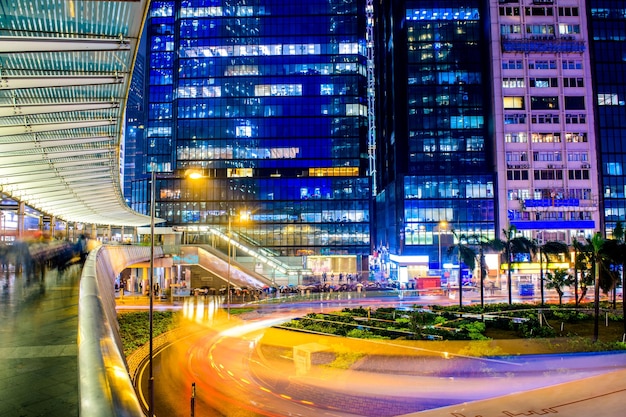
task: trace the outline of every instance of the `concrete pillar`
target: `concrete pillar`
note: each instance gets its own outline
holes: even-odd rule
[[[25,203],[23,202],[19,202],[18,205],[18,209],[17,216],[18,214],[17,225],[17,234],[16,238],[19,239],[23,238],[24,232],[25,208]]]
[[[141,276],[142,282],[142,295],[147,295],[148,293],[149,287],[150,285],[149,280],[149,268],[147,267],[143,267],[141,268],[142,272]]]
[[[91,234],[90,238],[96,240],[97,240],[98,234],[98,229],[96,224],[92,224],[91,227]]]
[[[171,267],[166,267],[162,269],[164,270],[164,278],[163,289],[168,289],[171,283],[172,269]]]
[[[50,216],[50,235],[53,240],[55,236],[56,223],[56,219],[54,216]]]

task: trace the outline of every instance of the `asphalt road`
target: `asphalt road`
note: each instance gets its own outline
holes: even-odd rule
[[[485,360],[461,357],[445,358],[420,374],[377,372],[373,370],[366,372],[348,371],[331,375],[308,374],[296,375],[293,370],[268,367],[257,354],[256,342],[268,326],[313,311],[334,310],[363,305],[365,300],[344,300],[338,303],[322,303],[315,301],[299,304],[265,305],[255,317],[242,322],[236,317],[211,318],[188,309],[186,314],[195,320],[194,331],[156,353],[153,361],[155,380],[155,413],[156,417],[209,416],[240,417],[273,416],[353,416],[386,417],[399,415],[467,417],[507,417],[517,415],[539,415],[559,410],[559,416],[578,417],[593,415],[601,417],[621,416],[617,404],[626,392],[626,354],[530,355]],[[390,305],[390,300],[367,299],[368,304]],[[147,392],[146,372],[144,368],[141,380],[143,392]],[[191,398],[191,384],[195,384],[195,396],[192,411]],[[203,327],[198,324],[198,316],[209,322]]]

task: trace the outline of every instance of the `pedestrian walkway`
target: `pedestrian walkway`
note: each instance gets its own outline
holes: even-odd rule
[[[8,270],[1,279],[0,308],[0,399],[0,417],[29,417],[34,416],[57,417],[71,417],[79,415],[77,338],[80,265],[74,265],[61,274],[56,269],[46,272],[43,277],[27,278]]]

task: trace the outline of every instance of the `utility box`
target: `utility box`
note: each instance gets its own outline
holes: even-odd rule
[[[522,296],[534,296],[534,284],[530,283],[519,284],[519,295]]]
[[[300,345],[293,347],[293,358],[296,369],[296,375],[306,375],[310,370],[312,365],[320,365],[332,362],[335,358],[335,354],[329,350],[329,347],[318,343],[310,343],[306,344]]]

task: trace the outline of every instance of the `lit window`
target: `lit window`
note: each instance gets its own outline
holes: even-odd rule
[[[504,97],[503,100],[504,108],[507,109],[524,109],[524,97],[520,96],[510,96],[508,97]]]

